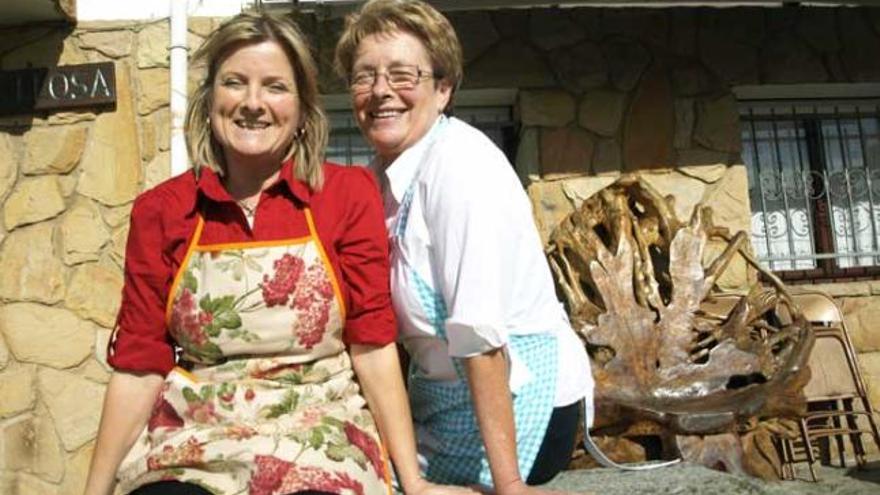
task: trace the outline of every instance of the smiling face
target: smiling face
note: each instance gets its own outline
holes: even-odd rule
[[[353,92],[352,97],[355,116],[365,137],[372,145],[382,161],[387,165],[426,134],[449,101],[452,89],[448,83],[428,77],[422,79],[411,89],[391,89],[385,76],[379,75],[369,91]],[[407,32],[396,31],[389,33],[378,33],[366,37],[359,43],[354,59],[352,74],[364,71],[375,71],[381,75],[400,66],[417,66],[422,72],[431,73],[431,60],[420,40]]]
[[[257,163],[269,163],[280,164],[289,149],[296,130],[300,125],[300,112],[294,69],[283,48],[274,40],[238,46],[233,49],[220,63],[213,85],[213,95],[210,113],[211,124],[214,137],[222,147],[227,167],[247,166]]]

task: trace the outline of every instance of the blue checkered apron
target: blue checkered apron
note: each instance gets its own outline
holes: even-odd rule
[[[453,365],[460,380],[454,381],[430,380],[415,373],[415,365],[409,371],[409,392],[414,421],[421,431],[425,431],[432,439],[432,449],[424,456],[427,463],[425,475],[431,481],[450,484],[479,484],[492,487],[492,480],[461,359],[453,358]],[[529,369],[530,379],[513,393],[513,405],[517,450],[520,474],[525,479],[531,470],[544,437],[554,405],[556,389],[557,361],[557,340],[554,334],[511,335],[506,351]],[[422,310],[439,338],[447,340],[444,323],[447,318],[447,309],[442,296],[410,266],[403,266],[410,290],[414,290]],[[405,232],[416,181],[413,180],[402,199],[397,223],[392,233],[392,249],[401,249],[400,240]]]

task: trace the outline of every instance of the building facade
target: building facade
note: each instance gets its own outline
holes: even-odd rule
[[[448,11],[466,51],[465,81],[457,97],[456,113],[484,129],[506,150],[534,202],[537,225],[544,236],[584,199],[623,173],[638,171],[660,192],[675,195],[678,216],[688,218],[696,203],[712,206],[717,224],[752,233],[754,251],[773,269],[795,283],[813,283],[835,296],[844,308],[874,404],[880,404],[880,330],[872,319],[880,307],[880,211],[875,210],[874,174],[880,169],[880,10],[868,7],[722,6],[678,7],[672,2],[650,8],[577,6],[541,7],[529,2],[472,2],[473,9]],[[115,69],[116,107],[0,115],[0,494],[72,494],[81,492],[99,419],[104,387],[110,375],[104,354],[119,303],[129,211],[136,195],[170,177],[169,10],[154,3],[117,12],[98,0],[46,0],[45,11],[14,12],[19,22],[0,26],[0,71],[112,61]],[[321,65],[322,87],[334,126],[331,159],[362,163],[369,155],[348,115],[345,85],[331,72],[332,53],[342,22],[339,9],[326,7],[300,17]],[[191,2],[187,45],[194,48],[224,19],[252,1]],[[727,289],[742,288],[750,276],[741,261],[719,283]]]

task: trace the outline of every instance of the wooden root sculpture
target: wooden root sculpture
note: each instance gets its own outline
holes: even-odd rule
[[[573,325],[587,346],[596,383],[597,426],[614,425],[613,431],[622,431],[620,424],[655,423],[659,437],[675,440],[662,447],[688,460],[763,477],[773,477],[767,463],[778,465],[768,451],[768,435],[785,429],[779,419],[795,415],[804,408],[802,389],[808,377],[805,361],[812,346],[812,331],[780,281],[753,261],[746,248],[747,238],[743,231],[730,238],[725,229],[713,226],[710,209],[698,206],[687,224],[678,220],[672,207],[672,198],[664,198],[636,175],[626,175],[588,199],[552,232],[547,251]],[[742,297],[723,297],[715,282],[738,253],[771,281],[769,289],[756,284]],[[706,260],[709,239],[726,241],[727,247],[715,260]],[[732,437],[739,448],[726,448]]]

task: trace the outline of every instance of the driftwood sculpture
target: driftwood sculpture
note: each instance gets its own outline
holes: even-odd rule
[[[809,375],[804,365],[812,344],[812,332],[780,281],[753,261],[747,250],[747,237],[743,231],[733,236],[713,225],[710,209],[698,206],[687,224],[677,220],[670,198],[663,197],[636,175],[627,175],[588,199],[552,232],[547,251],[574,326],[584,341],[592,361],[598,416],[593,435],[655,436],[661,439],[663,452],[714,467],[774,478],[779,467],[770,434],[788,434],[791,423],[783,418],[794,415],[805,406],[801,391]],[[743,256],[772,283],[768,289],[755,282],[748,293],[737,297],[724,295],[715,283],[736,255]],[[710,238],[726,243],[726,249],[715,259],[706,260]],[[617,446],[618,460],[633,460],[633,449],[610,440],[605,446]]]

